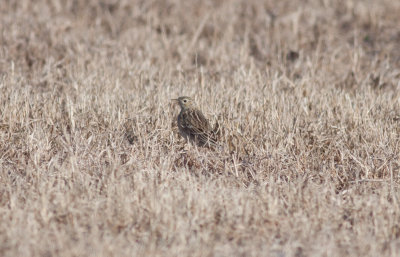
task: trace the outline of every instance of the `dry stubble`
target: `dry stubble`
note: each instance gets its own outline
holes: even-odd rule
[[[86,1],[22,1],[4,1],[0,6],[0,256],[140,256],[397,256],[400,248],[399,203],[399,109],[398,94],[400,67],[398,15],[400,7],[396,1],[313,1],[194,1],[138,2]],[[197,94],[202,111],[209,117],[217,117],[223,127],[222,142],[230,147],[226,154],[216,154],[211,151],[182,151],[171,123],[177,113],[168,100],[176,96]]]

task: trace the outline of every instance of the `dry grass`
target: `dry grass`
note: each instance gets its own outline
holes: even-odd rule
[[[400,33],[398,18],[400,3],[392,0],[372,1],[244,1],[117,1],[5,0],[0,6],[0,256],[368,256],[400,256],[399,166],[399,139]],[[183,95],[194,96],[206,115],[224,127],[221,137],[225,149],[213,151],[186,145],[175,131],[178,108],[168,100]]]

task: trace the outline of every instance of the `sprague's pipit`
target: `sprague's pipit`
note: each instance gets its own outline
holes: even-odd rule
[[[180,134],[188,141],[196,144],[200,146],[214,147],[218,146],[216,138],[216,134],[218,129],[217,124],[213,130],[209,122],[202,113],[196,106],[195,102],[191,97],[183,96],[176,99],[171,99],[178,102],[181,108],[177,121]]]

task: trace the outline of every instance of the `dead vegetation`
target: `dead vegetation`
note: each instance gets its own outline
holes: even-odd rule
[[[373,256],[396,256],[400,254],[399,163],[399,143],[400,29],[398,25],[399,3],[395,1],[241,1],[44,1],[10,1],[0,3],[0,256]],[[183,95],[194,96],[206,115],[219,123],[224,150],[214,151],[186,145],[176,132],[175,121],[178,109],[169,99]]]

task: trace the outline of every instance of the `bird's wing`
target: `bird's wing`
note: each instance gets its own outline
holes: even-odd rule
[[[180,115],[182,115],[181,120],[181,124],[183,129],[188,130],[189,133],[198,134],[204,133],[204,132],[208,130],[209,126],[208,120],[207,120],[201,112],[194,110],[190,110],[192,111],[185,112]]]
[[[191,135],[197,138],[201,144],[212,144],[210,145],[216,144],[216,141],[212,132],[211,133],[211,128],[209,122],[201,112],[195,109],[189,112],[184,114],[186,116],[183,120],[187,121],[181,126],[185,129],[186,133]]]

